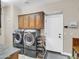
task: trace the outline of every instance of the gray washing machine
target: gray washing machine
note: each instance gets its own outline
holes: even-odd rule
[[[20,52],[22,54],[24,54],[24,45],[23,40],[24,30],[18,30],[20,29],[16,30],[15,30],[13,34],[13,46],[17,48],[21,49]]]
[[[34,30],[26,30],[25,29],[23,38],[24,44],[24,55],[30,56],[31,57],[36,58],[36,44],[37,40],[36,42],[36,37],[40,35],[39,32],[40,31]]]

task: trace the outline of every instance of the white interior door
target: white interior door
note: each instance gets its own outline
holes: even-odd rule
[[[45,21],[45,28],[46,42],[46,49],[52,51],[59,52],[63,52],[63,14],[56,14],[54,15],[50,15],[46,16]]]

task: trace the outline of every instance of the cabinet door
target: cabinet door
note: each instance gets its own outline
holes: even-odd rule
[[[24,16],[19,16],[18,19],[18,25],[19,29],[23,29],[24,27]]]
[[[36,27],[37,29],[41,29],[44,28],[44,15],[40,13],[38,14],[36,14]]]
[[[29,28],[29,16],[28,15],[24,15],[24,29]]]
[[[35,15],[33,14],[31,15],[29,15],[29,28],[35,28]]]
[[[18,59],[20,57],[18,56],[19,52],[15,52],[15,53],[11,55],[8,59]]]

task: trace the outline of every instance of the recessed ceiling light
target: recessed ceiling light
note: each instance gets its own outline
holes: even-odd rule
[[[25,4],[29,4],[31,2],[26,1]]]

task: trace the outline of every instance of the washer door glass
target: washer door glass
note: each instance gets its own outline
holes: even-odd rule
[[[28,46],[32,46],[33,45],[35,40],[33,34],[32,35],[29,31],[28,33],[25,33],[23,38],[24,40],[24,45]]]
[[[20,43],[21,42],[21,38],[22,38],[20,33],[16,33],[15,35],[14,42],[16,43]]]

